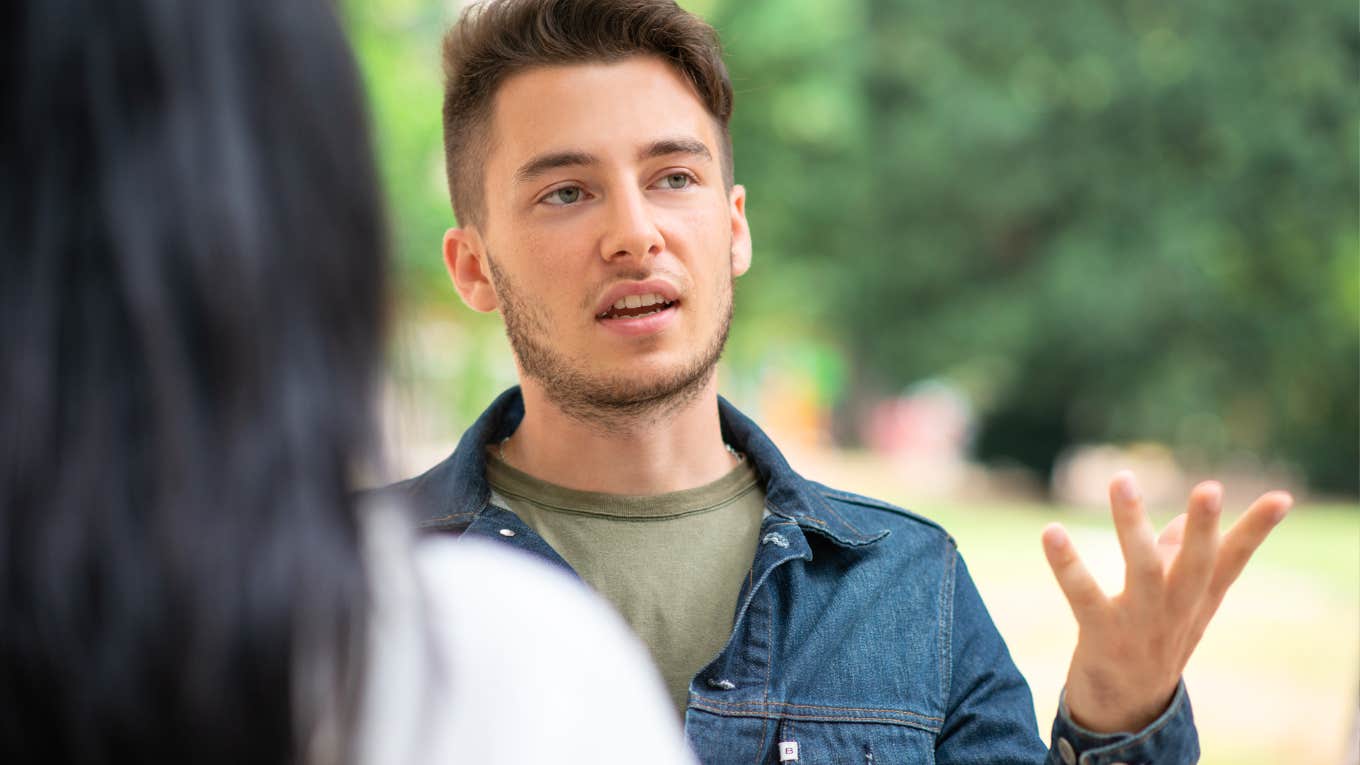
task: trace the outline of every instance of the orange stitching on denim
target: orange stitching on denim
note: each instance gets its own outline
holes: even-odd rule
[[[770,632],[772,620],[767,618],[767,644],[765,662],[765,679],[762,693],[764,698],[768,699],[769,693],[771,647]],[[767,720],[762,720],[761,727],[761,739],[756,751],[756,758],[754,762],[758,765],[762,762],[765,745],[768,735],[769,724]],[[751,605],[757,607],[754,602],[756,593],[751,592]],[[749,610],[748,617],[753,617]]]
[[[822,496],[837,499],[859,505],[898,512],[911,512],[893,504],[865,496],[838,490],[821,485],[819,492]]]
[[[799,520],[805,520],[819,525],[823,527],[827,527],[826,523],[820,519],[805,514],[797,516]],[[788,517],[788,513],[782,510],[779,505],[767,500],[767,505],[775,508],[781,516]],[[796,521],[789,520],[782,523],[796,523]]]
[[[843,722],[881,724],[894,724],[938,734],[940,726],[908,719],[885,717],[870,717],[817,715],[783,712],[783,719],[793,719],[811,722],[839,723]],[[703,702],[694,704],[694,708],[717,714],[729,714],[742,712],[706,706]],[[762,710],[766,715],[775,713],[771,710]],[[922,718],[933,722],[937,718]]]
[[[460,520],[472,517],[477,514],[473,512],[465,512],[452,514],[437,518],[421,520],[418,525],[422,527],[435,524],[456,520]]]
[[[952,690],[952,645],[954,610],[954,595],[957,588],[957,550],[951,545],[946,545],[945,573],[941,586],[939,607],[940,611],[938,622],[943,633],[939,660],[940,664],[939,669],[941,680],[942,702],[947,708]]]
[[[771,602],[771,607],[768,607],[765,617],[767,628],[766,654],[764,663],[765,667],[765,679],[762,692],[764,700],[768,701],[769,697],[772,657],[772,627],[773,619],[770,618],[773,611],[772,604],[773,598],[772,589],[767,586],[767,596]],[[762,760],[766,740],[768,725],[762,722],[761,733],[762,737],[760,746],[757,751],[757,765]],[[769,576],[774,574],[772,568],[763,578],[767,580]],[[754,603],[754,593],[752,593],[752,602]]]
[[[930,716],[904,710],[876,708],[864,708],[786,703],[782,702],[756,701],[723,701],[706,697],[696,694],[699,700],[718,706],[762,706],[781,707],[793,709],[825,710],[835,712],[843,712],[878,713],[889,715],[898,715],[923,719],[935,722],[943,722],[943,718]]]
[[[766,718],[761,718],[761,738],[756,748],[755,755],[754,765],[761,765],[763,760],[763,753],[767,734],[767,730],[770,721]],[[704,710],[707,711],[714,711],[712,710]]]
[[[861,536],[866,536],[865,534],[839,514],[834,509],[829,503],[824,503],[828,512],[829,512],[850,529]]]
[[[763,698],[768,703],[770,688],[770,682],[772,659],[772,630],[773,618],[770,617],[773,613],[773,598],[772,589],[767,587],[767,596],[771,603],[766,616],[767,628],[767,638],[765,664],[765,680],[763,692]],[[772,570],[769,575],[773,574]]]
[[[800,720],[806,723],[866,723],[883,724],[883,726],[905,726],[924,731],[936,732],[940,731],[940,724],[927,721],[908,719],[901,717],[856,717],[852,715],[806,715],[800,712],[778,712],[781,720]],[[774,720],[775,711],[763,709],[754,713],[742,711],[738,709],[723,709],[705,705],[701,702],[693,707],[704,712],[710,712],[716,715],[744,715],[760,717],[765,720]],[[762,744],[768,740],[762,733]]]

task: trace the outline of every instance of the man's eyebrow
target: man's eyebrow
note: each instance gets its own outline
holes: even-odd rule
[[[552,170],[565,167],[584,166],[599,164],[599,158],[589,153],[573,151],[548,152],[539,155],[524,164],[516,171],[514,176],[517,183],[522,183],[530,181]]]
[[[704,143],[696,139],[685,137],[663,139],[653,142],[639,152],[639,159],[650,159],[669,155],[682,154],[692,155],[708,160],[712,160],[712,154]]]
[[[589,153],[576,151],[555,151],[538,155],[524,164],[515,172],[514,177],[517,183],[529,182],[552,170],[568,167],[588,166],[600,164],[600,159],[595,155]],[[642,160],[678,154],[697,156],[706,160],[712,160],[712,154],[704,143],[696,139],[685,137],[659,139],[649,144],[639,151],[638,158]]]

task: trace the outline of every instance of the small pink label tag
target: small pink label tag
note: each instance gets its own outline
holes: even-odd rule
[[[799,744],[795,741],[786,741],[779,743],[780,762],[784,762],[797,761],[799,756]]]

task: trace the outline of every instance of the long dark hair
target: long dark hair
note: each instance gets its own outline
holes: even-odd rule
[[[351,489],[373,442],[369,404],[381,358],[385,237],[358,76],[332,4],[323,0],[11,0],[0,5],[0,391],[0,762],[240,762],[293,761],[308,746],[334,697],[353,702],[363,654],[366,585]],[[314,661],[320,672],[300,673],[304,661]]]

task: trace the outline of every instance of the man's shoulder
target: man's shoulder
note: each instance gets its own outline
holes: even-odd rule
[[[486,504],[490,493],[484,477],[486,445],[504,440],[518,425],[524,413],[521,391],[517,385],[500,394],[461,436],[456,447],[448,456],[419,475],[369,490],[374,493],[393,496],[409,507],[422,528],[460,532]]]
[[[418,526],[423,528],[436,526],[445,531],[459,531],[470,523],[475,513],[469,510],[455,486],[458,482],[452,456],[420,474],[390,483],[361,490],[358,494],[360,501],[390,500],[401,504],[409,509]]]
[[[839,516],[848,525],[872,536],[886,530],[893,541],[889,546],[896,548],[907,546],[914,548],[928,547],[956,549],[956,541],[939,523],[919,513],[880,499],[828,486],[816,481],[808,480],[810,487],[827,502],[829,510]]]
[[[823,574],[810,579],[845,603],[873,602],[881,598],[890,598],[894,604],[892,614],[918,625],[937,623],[943,618],[939,609],[952,601],[955,580],[959,572],[960,555],[954,538],[935,520],[887,501],[807,480],[805,491],[816,496],[817,513],[828,520],[825,527],[814,517],[799,523],[813,551],[807,566],[821,570]]]

